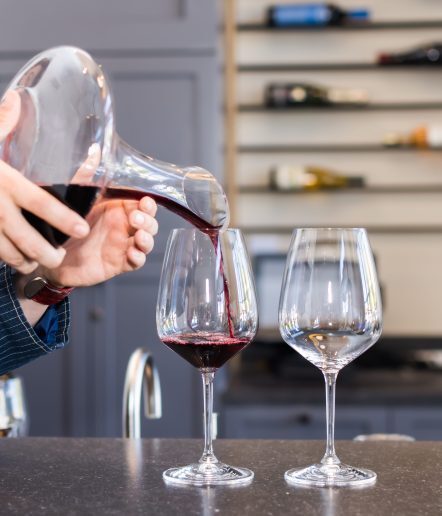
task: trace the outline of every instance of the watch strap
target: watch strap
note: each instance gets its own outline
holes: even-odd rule
[[[59,303],[73,291],[74,287],[59,287],[54,285],[47,280],[41,277],[36,277],[27,283],[24,288],[24,293],[27,298],[44,305],[51,305]]]

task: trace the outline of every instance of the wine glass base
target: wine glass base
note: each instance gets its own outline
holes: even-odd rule
[[[290,470],[285,473],[284,477],[287,482],[294,485],[324,487],[338,486],[345,487],[345,486],[360,487],[371,485],[375,483],[377,477],[376,473],[370,470],[353,467],[342,463],[335,466],[328,466],[321,464],[315,464],[311,466],[303,468],[295,468]]]
[[[213,485],[240,485],[249,483],[253,480],[254,472],[246,468],[233,467],[222,463],[208,464],[195,463],[190,465],[178,468],[171,468],[163,472],[163,478],[165,482],[169,484],[182,485],[204,486]]]

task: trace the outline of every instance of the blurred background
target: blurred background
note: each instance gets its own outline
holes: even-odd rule
[[[336,437],[341,439],[374,432],[410,434],[418,439],[442,439],[442,324],[440,294],[442,282],[442,3],[437,0],[340,0],[336,7],[304,8],[289,12],[276,6],[299,5],[306,2],[259,0],[94,0],[39,0],[3,0],[0,24],[0,80],[2,89],[31,55],[54,45],[71,44],[87,49],[103,66],[113,85],[118,133],[134,147],[154,157],[184,165],[199,164],[215,173],[228,190],[234,225],[244,229],[255,272],[260,306],[260,332],[254,343],[218,373],[215,411],[219,411],[219,436],[258,438],[323,438],[325,431],[323,383],[320,372],[282,342],[277,329],[277,308],[285,258],[294,226],[366,226],[376,258],[384,303],[385,328],[382,339],[367,353],[344,369],[338,380]],[[141,345],[151,349],[160,372],[163,400],[163,419],[143,422],[142,436],[195,437],[201,433],[202,407],[199,373],[158,341],[155,323],[155,304],[165,242],[171,228],[184,225],[184,221],[159,208],[160,234],[143,270],[72,294],[73,321],[70,346],[21,369],[27,396],[31,435],[72,436],[120,436],[123,384],[128,358]]]

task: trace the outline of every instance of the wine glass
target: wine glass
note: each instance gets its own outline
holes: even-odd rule
[[[338,373],[342,368],[364,352],[379,339],[382,328],[382,314],[381,299],[374,261],[365,229],[359,228],[296,229],[292,237],[283,280],[279,309],[279,325],[282,339],[323,372],[326,385],[327,442],[325,455],[320,463],[304,468],[291,469],[285,473],[285,479],[290,483],[309,486],[347,486],[373,484],[377,474],[369,470],[355,468],[341,463],[334,450],[335,386]]]
[[[156,317],[158,334],[163,343],[201,371],[204,391],[204,451],[198,463],[169,469],[163,473],[163,479],[169,483],[195,485],[242,484],[253,480],[253,472],[245,468],[234,467],[219,462],[213,453],[212,436],[213,382],[216,370],[251,342],[257,331],[258,319],[254,281],[248,256],[241,232],[235,228],[220,232],[204,233],[196,229],[174,229],[169,237],[160,282]]]

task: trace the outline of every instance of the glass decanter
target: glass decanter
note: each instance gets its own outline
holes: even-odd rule
[[[114,103],[109,81],[103,70],[87,52],[75,47],[63,46],[47,50],[34,57],[18,72],[7,88],[18,91],[21,102],[20,118],[15,128],[0,145],[0,158],[24,174],[27,178],[51,191],[84,216],[92,206],[98,192],[108,197],[121,198],[139,198],[144,194],[151,196],[160,204],[177,213],[200,228],[208,229],[228,227],[229,218],[228,203],[223,189],[212,174],[199,167],[183,168],[151,158],[133,149],[119,137],[115,129]],[[63,239],[58,235],[58,243]]]

